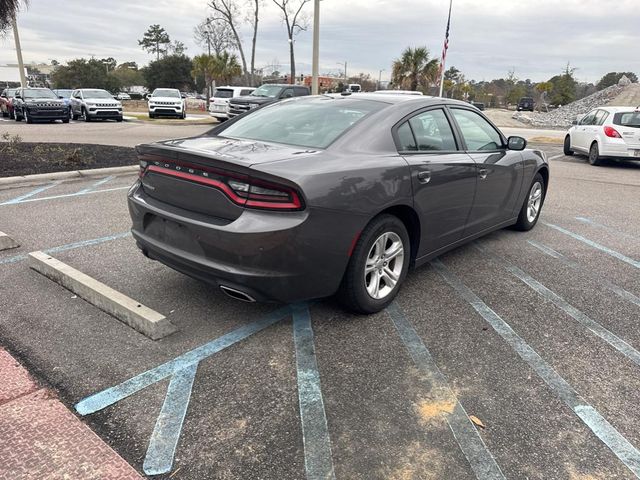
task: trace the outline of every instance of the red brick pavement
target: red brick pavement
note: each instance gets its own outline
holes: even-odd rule
[[[0,348],[0,480],[133,480],[142,478],[135,470],[71,412],[47,389],[39,388],[24,369],[5,351]]]

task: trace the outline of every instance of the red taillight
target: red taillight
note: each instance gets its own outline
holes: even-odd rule
[[[604,132],[607,137],[612,138],[622,138],[620,134],[614,128],[609,126],[605,126],[604,128]]]
[[[187,180],[213,187],[223,192],[232,201],[240,206],[259,209],[278,210],[301,210],[303,206],[300,195],[290,187],[269,182],[234,173],[170,161],[154,162],[150,165],[145,161],[140,161],[140,175],[141,179],[148,172],[154,172]]]

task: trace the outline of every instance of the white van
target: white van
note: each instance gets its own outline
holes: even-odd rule
[[[216,87],[213,96],[210,100],[209,110],[209,114],[220,121],[226,120],[229,118],[228,111],[230,98],[233,98],[248,95],[256,89],[254,87],[236,86],[222,86],[220,87]]]
[[[346,90],[344,91],[348,92],[353,93],[361,92],[361,86],[362,85],[353,83],[354,84],[348,84]]]

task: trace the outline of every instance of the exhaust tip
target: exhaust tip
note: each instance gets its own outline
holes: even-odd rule
[[[253,303],[257,301],[253,297],[246,293],[236,289],[222,285],[221,284],[220,288],[226,295],[237,300],[244,301],[244,302]]]

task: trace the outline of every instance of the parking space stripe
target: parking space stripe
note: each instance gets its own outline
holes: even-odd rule
[[[499,466],[481,438],[466,412],[449,387],[446,378],[439,369],[428,350],[411,324],[394,301],[386,310],[410,355],[418,369],[429,378],[432,388],[447,392],[447,398],[456,399],[453,411],[445,417],[448,424],[457,442],[478,479],[485,480],[501,479],[505,478]]]
[[[131,236],[131,232],[125,232],[117,234],[81,241],[63,245],[44,250],[43,251],[44,253],[51,254],[88,246],[96,245],[107,242]],[[10,264],[25,260],[29,257],[25,254],[24,254],[3,258],[0,259],[0,265],[6,264]]]
[[[307,480],[335,479],[334,468],[332,459],[331,444],[327,423],[321,387],[320,377],[316,361],[313,332],[309,310],[307,305],[295,305],[293,309],[293,326],[296,357],[297,376],[299,403],[303,437],[306,476]]]
[[[17,204],[32,202],[44,201],[56,199],[73,197],[78,196],[91,194],[104,193],[123,190],[131,188],[130,186],[125,186],[121,187],[117,187],[108,189],[94,190],[86,192],[79,192],[68,194],[63,194],[54,196],[33,198],[28,198],[23,200],[17,201],[10,203],[8,202],[0,203],[0,206],[4,205]]]
[[[599,283],[620,297],[640,307],[640,298],[619,286],[599,276],[592,273],[587,269],[581,266],[576,262],[567,258],[563,255],[547,246],[533,240],[528,240],[527,242],[534,247],[546,254],[556,259],[565,265],[581,272]]]
[[[257,321],[243,326],[197,348],[187,352],[165,363],[140,374],[119,384],[89,396],[75,404],[76,411],[81,415],[86,415],[94,413],[116,403],[149,386],[162,380],[191,365],[199,362],[220,351],[237,343],[285,318],[292,312],[289,306],[277,310]]]
[[[553,156],[549,158],[548,157],[548,161],[556,160],[557,159],[566,156],[563,154],[559,154],[554,156]]]
[[[605,253],[630,265],[640,269],[640,262],[630,258],[612,249],[597,243],[580,235],[575,233],[553,224],[542,222],[545,225],[586,244]]]
[[[548,386],[583,422],[623,463],[636,477],[640,479],[640,451],[634,446],[575,391],[567,381],[561,376],[498,315],[487,305],[439,260],[435,260],[430,263],[451,287],[459,293],[474,309],[503,339],[540,377]]]
[[[96,188],[106,183],[115,178],[115,175],[111,175],[94,183],[90,186],[76,193],[80,194],[84,194],[88,193],[92,191]]]
[[[37,188],[27,193],[7,201],[0,203],[0,205],[8,205],[21,203],[21,202],[49,189],[56,186],[62,182],[56,181]]]
[[[148,475],[157,475],[171,472],[176,449],[180,436],[190,400],[193,385],[198,365],[197,363],[188,366],[177,372],[172,376],[162,408],[150,440],[143,466],[144,472]]]
[[[551,302],[581,324],[639,366],[640,366],[640,352],[626,342],[597,322],[570,304],[560,296],[549,289],[519,268],[511,264],[506,260],[494,254],[486,248],[481,246],[474,242],[474,246],[482,253],[490,258],[546,299]]]
[[[589,218],[578,216],[574,218],[581,222],[600,229],[606,230],[626,238],[630,238],[634,240],[638,240],[635,236],[618,230],[607,226],[597,222]]]

